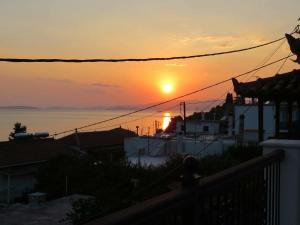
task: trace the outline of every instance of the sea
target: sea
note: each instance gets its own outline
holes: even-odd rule
[[[7,141],[10,133],[13,129],[15,123],[19,122],[27,127],[27,133],[42,132],[48,132],[50,135],[68,130],[74,130],[76,128],[110,119],[133,111],[134,110],[119,110],[115,109],[111,110],[103,109],[80,109],[48,108],[0,108],[0,141]],[[100,123],[94,126],[88,127],[78,131],[96,131],[107,130],[120,127],[134,131],[136,131],[138,125],[139,135],[152,135],[154,132],[156,127],[158,126],[163,129],[167,126],[171,117],[177,112],[167,111],[157,111],[153,110],[151,111],[146,111],[134,114],[112,121]],[[66,133],[55,137],[58,138],[70,133]]]

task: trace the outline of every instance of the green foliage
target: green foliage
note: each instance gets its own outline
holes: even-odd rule
[[[228,149],[229,150],[224,153],[224,156],[231,157],[236,159],[240,162],[243,162],[259,156],[262,155],[262,149],[260,148],[255,144],[249,144],[251,145],[237,146],[233,146]]]
[[[207,156],[201,159],[199,165],[199,173],[202,177],[210,175],[218,172],[231,167],[239,163],[240,162],[236,159],[232,157],[227,157],[214,155],[212,156]]]
[[[189,119],[194,120],[220,120],[225,114],[225,104],[221,104],[223,105],[218,105],[214,107],[213,106],[209,112],[195,112],[191,115],[187,117],[188,121]]]
[[[18,122],[17,121],[14,125],[13,131],[11,132],[9,136],[9,140],[14,140],[15,134],[20,133],[26,133],[27,129],[27,127]]]
[[[250,145],[248,146],[233,146],[229,148],[226,152],[219,156],[215,155],[211,156],[207,156],[201,159],[199,165],[200,163],[199,173],[203,176],[207,176],[231,167],[238,164],[251,159],[257,157],[262,154],[261,149],[254,145]]]

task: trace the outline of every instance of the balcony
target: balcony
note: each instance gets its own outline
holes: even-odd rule
[[[283,184],[279,181],[282,175],[281,164],[284,159],[285,152],[282,150],[271,151],[269,147],[269,152],[261,156],[211,176],[203,178],[199,182],[195,182],[193,174],[186,173],[183,178],[184,182],[184,188],[167,193],[104,217],[96,219],[85,224],[88,225],[151,225],[184,225],[188,224],[225,225],[241,225],[260,225],[264,224],[268,225],[283,224],[281,221],[281,188]],[[287,224],[295,224],[293,223],[284,223]]]

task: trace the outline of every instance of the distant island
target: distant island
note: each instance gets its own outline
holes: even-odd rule
[[[17,110],[21,110],[25,109],[28,110],[32,110],[39,109],[38,107],[28,106],[0,106],[0,109],[8,110],[12,110],[16,109]]]
[[[149,106],[151,104],[146,104],[144,105],[126,105],[104,106],[92,106],[82,107],[62,106],[51,106],[45,107],[27,106],[0,106],[0,110],[135,110],[140,108]]]
[[[100,106],[82,107],[77,107],[59,106],[42,107],[28,106],[0,106],[0,110],[134,110],[143,107],[141,104],[141,106],[135,105],[119,105],[121,106],[115,105],[117,106]]]
[[[123,110],[128,111],[128,110],[132,111],[140,109],[150,107],[148,106],[159,104],[159,102],[151,102],[153,103],[139,104],[118,105],[114,105],[84,106],[77,106],[79,107],[73,106],[25,106],[19,105],[13,106],[0,106],[0,110],[113,110],[111,111]],[[211,104],[209,101],[207,102],[204,101],[203,103],[199,102],[196,100],[191,100],[188,102],[193,102],[191,103],[193,104],[188,106],[188,110],[197,111],[198,111],[197,106],[206,106],[207,104]],[[170,109],[168,108],[173,108],[177,103],[178,107],[181,101],[179,99],[178,101],[172,102],[165,104],[164,105],[163,109],[157,106],[157,110],[162,111]]]

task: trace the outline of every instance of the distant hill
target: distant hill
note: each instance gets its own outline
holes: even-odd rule
[[[8,110],[24,110],[22,109],[30,110],[39,109],[38,107],[28,106],[0,106],[0,111],[1,109]]]
[[[87,106],[78,107],[74,106],[45,106],[41,107],[29,106],[0,106],[0,110],[120,110],[129,111],[127,110],[133,111],[141,109],[146,108],[153,105],[160,104],[160,102],[149,102],[151,103],[144,104],[112,105]],[[194,112],[201,111],[208,106],[212,107],[216,105],[217,105],[218,101],[214,104],[208,101],[209,102],[203,102],[195,100],[191,100],[187,101],[187,110],[190,111]],[[172,109],[174,109],[177,105],[179,109],[179,105],[181,101],[181,100],[176,100],[178,101],[174,101],[166,103],[157,107],[152,108],[158,111],[164,111]]]

